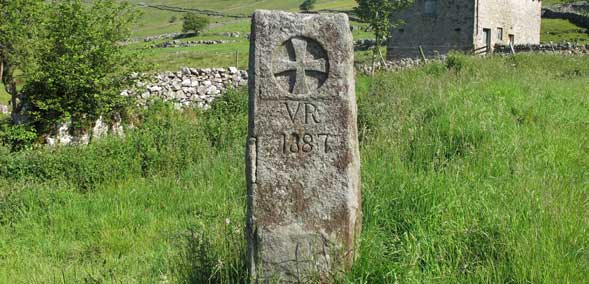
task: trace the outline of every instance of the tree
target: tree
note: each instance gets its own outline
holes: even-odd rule
[[[303,11],[308,11],[313,10],[317,1],[318,0],[305,0],[299,7],[300,10]]]
[[[183,32],[193,32],[197,34],[197,35],[208,26],[209,22],[209,18],[203,17],[195,13],[188,13],[184,16],[183,21],[184,19],[183,28]]]
[[[413,0],[355,0],[359,4],[354,10],[357,15],[365,22],[369,25],[371,31],[374,33],[376,42],[373,56],[375,56],[377,52],[380,52],[380,48],[387,38],[392,28],[403,24],[403,22],[399,20],[393,21],[392,17],[393,13],[409,7],[413,2]]]
[[[70,121],[74,130],[87,129],[100,116],[107,117],[111,114],[123,112],[130,103],[127,98],[120,95],[122,89],[129,88],[132,82],[127,79],[127,75],[140,69],[137,58],[120,44],[130,35],[130,25],[137,17],[135,10],[129,5],[113,0],[95,0],[90,4],[82,0],[61,0],[52,2],[44,25],[46,31],[36,40],[40,42],[35,51],[35,69],[27,78],[22,91],[25,108],[24,114],[39,133],[47,133],[58,121]]]
[[[22,107],[22,98],[18,91],[15,72],[20,71],[25,78],[35,68],[34,51],[39,43],[38,38],[43,26],[45,18],[43,14],[47,6],[43,0],[0,0],[0,79],[4,86],[6,91],[11,97],[11,102],[13,113],[18,113]]]

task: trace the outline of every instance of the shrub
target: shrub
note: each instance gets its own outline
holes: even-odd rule
[[[466,64],[466,59],[464,55],[457,53],[450,53],[447,57],[446,63],[446,67],[448,70],[452,70],[461,71]]]
[[[223,148],[233,144],[239,139],[243,144],[247,135],[248,116],[248,98],[247,94],[235,90],[231,90],[213,103],[211,109],[203,114],[204,118],[203,125],[207,138],[213,147],[219,148]]]
[[[17,151],[22,150],[31,146],[35,141],[37,137],[37,134],[34,128],[24,125],[18,125],[4,124],[0,126],[0,144],[9,148],[13,151]]]
[[[317,0],[305,0],[299,7],[300,10],[303,11],[309,11],[314,9],[315,5],[315,4]]]
[[[126,51],[119,43],[127,38],[130,31],[129,27],[137,15],[128,4],[120,4],[112,0],[97,0],[88,5],[80,0],[53,1],[45,26],[46,32],[41,39],[42,43],[36,53],[37,67],[23,87],[25,109],[24,114],[40,134],[49,132],[56,122],[71,120],[73,129],[87,129],[98,117],[122,112],[131,105],[128,97],[120,96],[120,90],[130,87],[132,81],[127,79],[127,75],[140,69],[136,54]]]
[[[209,22],[209,19],[205,17],[199,16],[198,14],[194,13],[188,13],[184,16],[183,20],[184,20],[182,32],[193,32],[197,34],[197,35],[208,26]]]

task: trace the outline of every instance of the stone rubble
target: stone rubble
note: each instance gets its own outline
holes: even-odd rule
[[[406,58],[390,61],[386,61],[384,65],[380,60],[376,61],[374,65],[376,71],[398,71],[408,69],[415,68],[419,66],[423,63],[421,59]],[[361,65],[356,65],[355,68],[357,72],[364,74],[372,74],[372,66],[369,64],[363,64]],[[426,59],[426,63],[437,61],[441,61],[445,60],[445,56],[440,59]]]
[[[174,41],[169,41],[157,44],[150,46],[150,48],[169,48],[190,47],[200,45],[212,45],[221,44],[232,43],[236,41],[226,40],[202,40],[186,41],[172,40]]]
[[[229,89],[247,86],[248,76],[247,70],[239,70],[235,67],[223,68],[209,68],[199,69],[184,67],[181,71],[175,72],[168,71],[153,75],[153,80],[150,82],[138,82],[137,86],[140,92],[129,90],[124,90],[120,95],[127,96],[136,96],[139,106],[148,106],[150,101],[154,99],[160,99],[166,102],[173,102],[177,110],[195,106],[204,109],[208,109],[213,101],[222,95]]]
[[[6,105],[0,104],[0,114],[10,114],[10,111],[8,106]]]
[[[241,32],[225,32],[220,34],[220,35],[226,37],[239,38],[243,36],[244,37],[249,38],[249,33],[242,34]]]
[[[523,52],[552,53],[557,53],[565,55],[585,55],[589,54],[589,44],[585,45],[575,43],[567,42],[561,43],[552,43],[533,45],[529,44],[523,45],[515,45],[514,50],[516,53]],[[494,50],[495,53],[503,53],[507,54],[511,53],[511,47],[508,45],[497,45]]]
[[[74,135],[71,132],[71,122],[58,123],[50,133],[45,136],[45,143],[50,146],[65,145],[84,145],[89,144],[90,140],[103,138],[109,134],[120,136],[124,136],[124,129],[121,117],[117,114],[109,123],[105,122],[102,116],[98,118],[91,130],[85,133]]]
[[[515,53],[533,52],[538,53],[548,53],[564,55],[589,55],[589,44],[585,45],[568,42],[561,43],[550,43],[534,45],[530,44],[520,45],[515,45],[514,48]],[[421,59],[415,58],[403,58],[398,60],[386,61],[384,65],[378,58],[375,64],[375,71],[398,71],[408,69],[416,68],[424,63]],[[494,49],[494,54],[499,55],[504,55],[511,54],[511,49],[509,45],[497,45]],[[356,71],[363,74],[372,74],[372,66],[369,64],[355,65]],[[424,64],[435,62],[445,62],[447,56],[441,55],[436,58],[427,58]]]
[[[354,47],[355,51],[365,51],[375,46],[376,44],[376,40],[372,39],[360,39],[355,41],[354,42]]]
[[[149,42],[158,40],[163,39],[175,38],[184,34],[180,33],[166,33],[168,34],[163,34],[152,36],[146,37],[142,40],[145,42]]]

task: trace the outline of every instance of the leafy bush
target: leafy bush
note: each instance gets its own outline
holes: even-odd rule
[[[213,103],[211,109],[203,114],[204,118],[203,122],[206,135],[211,145],[217,148],[224,148],[235,143],[237,141],[244,143],[247,135],[248,116],[248,96],[242,92],[231,90]]]
[[[305,0],[299,7],[300,10],[303,11],[308,11],[313,10],[317,1],[318,0]]]
[[[97,186],[103,183],[131,176],[177,175],[199,162],[206,160],[210,152],[225,149],[232,146],[242,147],[245,143],[247,132],[247,95],[242,91],[233,90],[214,102],[212,107],[209,111],[189,110],[182,112],[175,111],[172,105],[157,101],[141,115],[142,119],[134,130],[128,130],[125,140],[115,137],[109,137],[86,146],[49,149],[41,148],[22,151],[0,156],[0,180],[35,180],[41,182],[65,182],[84,192],[93,190]],[[26,149],[37,137],[33,130],[24,126],[8,127],[6,131],[0,131],[0,141],[12,150]]]
[[[450,70],[452,70],[461,71],[465,65],[466,64],[466,60],[465,55],[464,55],[457,53],[450,53],[447,57],[446,64],[446,68]]]
[[[184,16],[183,21],[184,19],[182,31],[185,32],[193,32],[197,34],[197,35],[208,26],[210,20],[206,17],[201,16],[195,13],[188,13]]]
[[[19,151],[30,147],[35,141],[37,137],[37,134],[34,128],[26,125],[12,125],[8,123],[0,125],[0,144],[11,149],[11,151]]]
[[[29,73],[22,91],[24,108],[23,113],[31,125],[41,134],[49,132],[56,122],[71,121],[74,130],[87,129],[100,115],[109,116],[113,113],[125,112],[126,108],[131,105],[129,98],[120,96],[120,90],[130,87],[132,81],[127,78],[128,74],[141,69],[135,53],[127,52],[119,43],[127,38],[130,32],[130,24],[136,19],[137,13],[127,4],[121,4],[112,0],[98,0],[88,4],[80,0],[51,1],[47,19],[40,19],[38,24],[45,28],[37,40],[41,43],[35,49],[35,71]]]

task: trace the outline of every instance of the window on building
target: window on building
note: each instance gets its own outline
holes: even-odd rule
[[[437,4],[438,0],[425,0],[424,2],[425,6],[424,7],[424,11],[425,15],[430,16],[435,16],[437,12]]]
[[[499,27],[497,29],[497,38],[499,41],[503,41],[503,28]]]

